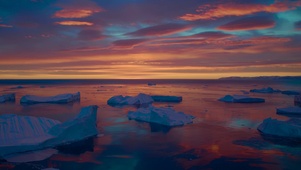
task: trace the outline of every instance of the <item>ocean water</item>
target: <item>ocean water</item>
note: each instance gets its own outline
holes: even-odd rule
[[[100,135],[86,142],[85,147],[81,147],[74,151],[59,152],[44,160],[26,163],[18,163],[0,162],[0,169],[40,169],[50,167],[62,170],[68,169],[77,170],[87,169],[92,170],[129,170],[134,169],[138,170],[183,169],[294,169],[301,169],[301,145],[295,144],[288,144],[284,139],[274,140],[263,139],[256,127],[266,118],[270,117],[285,120],[290,118],[276,114],[276,108],[293,106],[293,97],[279,93],[269,94],[249,93],[253,97],[260,97],[266,99],[266,103],[249,104],[227,103],[220,102],[217,100],[227,94],[241,94],[245,91],[256,88],[270,87],[282,90],[294,90],[301,91],[301,81],[260,81],[250,80],[246,81],[222,80],[59,80],[44,81],[40,80],[0,81],[0,94],[12,92],[16,93],[16,102],[0,103],[0,114],[9,113],[45,117],[65,121],[73,117],[79,112],[81,107],[91,105],[98,105],[97,124]],[[194,123],[179,127],[169,128],[127,119],[127,111],[138,109],[134,107],[111,107],[106,103],[109,98],[115,95],[137,95],[139,92],[154,95],[174,95],[183,97],[183,101],[179,103],[154,103],[153,105],[163,107],[171,107],[176,110],[195,116]],[[73,93],[77,91],[81,92],[81,101],[69,104],[45,104],[21,105],[19,101],[22,96],[28,94],[46,96],[64,93]],[[156,83],[156,86],[147,86],[149,82]],[[15,88],[20,85],[24,88]]]

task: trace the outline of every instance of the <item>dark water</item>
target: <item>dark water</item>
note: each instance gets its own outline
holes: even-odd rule
[[[270,117],[285,120],[289,117],[277,115],[275,108],[293,106],[293,96],[284,95],[279,93],[271,94],[265,94],[251,93],[249,96],[265,98],[266,103],[249,104],[223,103],[216,100],[227,94],[243,94],[242,90],[248,91],[254,88],[261,88],[269,86],[282,90],[301,90],[301,83],[297,81],[248,81],[202,80],[87,80],[42,80],[24,81],[0,81],[0,93],[16,92],[16,102],[0,104],[0,114],[11,113],[23,115],[40,116],[65,121],[76,115],[82,106],[93,105],[98,105],[98,128],[101,135],[85,143],[83,147],[77,146],[77,152],[67,151],[62,151],[44,160],[24,164],[1,162],[0,169],[23,169],[35,167],[38,169],[50,167],[57,168],[62,170],[69,169],[79,170],[84,169],[98,170],[103,169],[107,170],[120,169],[124,170],[131,169],[143,170],[160,169],[301,169],[301,146],[285,144],[285,142],[271,141],[263,138],[256,129],[263,119]],[[194,123],[180,127],[168,128],[147,123],[127,119],[127,112],[137,108],[131,107],[115,108],[107,105],[106,101],[113,95],[136,95],[142,93],[157,95],[172,95],[183,96],[183,101],[179,103],[156,103],[152,105],[159,106],[172,107],[176,110],[195,116]],[[19,104],[20,97],[27,94],[48,96],[63,93],[71,93],[81,91],[81,101],[73,104],[39,104],[23,106]],[[157,86],[147,86],[148,82],[157,83]],[[13,88],[21,84],[24,88]]]

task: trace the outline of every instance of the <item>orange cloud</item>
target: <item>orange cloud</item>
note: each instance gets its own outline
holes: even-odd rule
[[[71,26],[91,26],[94,24],[90,22],[78,21],[63,21],[59,22],[55,22],[60,25]]]
[[[223,17],[228,16],[242,16],[256,13],[261,12],[266,12],[273,13],[296,9],[298,7],[296,6],[301,6],[301,2],[299,1],[291,2],[293,1],[287,1],[283,2],[277,1],[274,3],[269,5],[259,4],[238,4],[232,3],[222,4],[218,4],[216,5],[210,4],[199,6],[197,10],[196,9],[197,14],[186,14],[180,17],[180,19],[191,21],[199,20],[214,19]]]
[[[217,27],[217,29],[222,30],[232,31],[241,30],[254,30],[271,28],[275,26],[275,22],[272,19],[263,17],[248,17],[250,18],[245,18],[233,21]]]
[[[54,15],[54,17],[59,18],[82,18],[90,16],[95,12],[99,12],[100,11],[95,11],[83,9],[64,9],[60,11],[57,11]]]
[[[75,2],[72,2],[72,3],[71,7],[68,3],[68,5],[65,4],[57,5],[63,8],[62,9],[56,12],[53,16],[53,17],[58,18],[84,18],[92,15],[95,13],[104,11],[101,7],[97,6],[97,4],[91,1],[86,1],[88,0],[82,1],[84,0],[79,0]]]

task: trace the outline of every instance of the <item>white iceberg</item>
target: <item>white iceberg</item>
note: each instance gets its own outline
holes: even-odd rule
[[[153,95],[151,96],[154,101],[157,102],[181,102],[182,100],[182,96],[169,96],[157,95]]]
[[[250,92],[261,93],[269,93],[282,92],[280,90],[271,88],[272,87],[266,87],[268,88],[256,89],[251,89]]]
[[[61,94],[54,96],[41,96],[27,95],[23,96],[20,100],[20,103],[28,104],[43,103],[67,103],[75,101],[79,101],[80,99],[80,92],[76,92],[78,93],[70,94]]]
[[[156,86],[156,83],[149,82],[148,85],[149,86]]]
[[[13,93],[9,94],[5,94],[0,96],[0,103],[2,103],[8,101],[15,101],[15,94]]]
[[[133,96],[125,96],[125,97],[121,95],[114,96],[110,98],[107,102],[107,104],[112,106],[121,105],[144,105],[152,103],[154,101],[152,97],[148,95],[141,93],[136,96],[132,97]]]
[[[255,98],[243,95],[225,95],[224,97],[219,99],[219,101],[231,103],[261,103],[265,102],[265,99],[259,98]]]
[[[6,114],[0,116],[0,158],[8,157],[12,154],[43,149],[47,148],[51,148],[57,146],[64,145],[83,140],[89,137],[97,135],[98,133],[96,126],[97,106],[89,106],[81,109],[80,113],[74,118],[66,122],[62,123],[56,120],[40,117],[24,116],[20,116],[13,114]]]
[[[301,115],[301,107],[288,107],[286,108],[277,108],[276,110],[277,114],[290,115]]]
[[[182,112],[178,112],[174,110],[171,108],[159,108],[152,106],[151,106],[147,108],[140,108],[136,110],[138,111],[129,111],[128,114],[128,118],[130,119],[134,119],[139,121],[143,121],[153,123],[161,124],[167,126],[179,126],[191,123],[194,122],[191,120],[195,117]]]
[[[281,121],[276,119],[268,118],[264,120],[257,128],[258,131],[265,135],[275,136],[277,137],[292,138],[301,139],[301,120],[299,119],[292,119],[285,121]]]
[[[291,95],[300,95],[300,92],[296,91],[288,90],[284,91],[281,91],[282,94]]]

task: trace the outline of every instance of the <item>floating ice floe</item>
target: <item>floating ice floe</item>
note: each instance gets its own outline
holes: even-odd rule
[[[157,102],[181,102],[182,100],[182,96],[168,96],[158,95],[154,95],[152,96],[151,96],[154,101]]]
[[[265,102],[265,99],[259,98],[255,98],[243,95],[225,95],[224,97],[219,99],[219,101],[231,103],[261,103]]]
[[[281,91],[282,94],[291,95],[300,95],[300,92],[287,90],[285,91]]]
[[[195,117],[182,112],[178,112],[174,110],[171,108],[159,108],[152,106],[147,107],[149,108],[140,108],[136,110],[138,111],[129,111],[128,114],[128,118],[131,119],[153,123],[161,124],[167,126],[179,126],[191,123],[194,122],[191,120]]]
[[[23,96],[20,100],[20,103],[28,104],[43,103],[67,103],[77,101],[81,100],[80,99],[80,92],[76,92],[78,93],[70,94],[71,93],[65,94],[61,94],[54,96],[41,96],[27,95]]]
[[[0,116],[0,158],[4,159],[11,156],[13,154],[37,150],[70,144],[76,142],[81,141],[90,137],[98,135],[98,132],[96,127],[97,115],[97,106],[89,106],[81,109],[80,113],[74,118],[70,120],[63,123],[52,119],[40,117],[24,116],[20,116],[13,114],[6,114]]]
[[[150,82],[149,81],[148,86],[156,86],[156,83],[152,83]]]
[[[121,105],[144,105],[152,103],[154,101],[152,97],[148,95],[141,93],[136,96],[125,96],[119,95],[111,97],[107,102],[107,104],[112,106]]]
[[[277,137],[288,138],[301,139],[301,120],[299,119],[290,119],[286,121],[281,121],[276,119],[268,118],[267,117],[257,128],[257,130],[263,134]]]
[[[289,107],[285,108],[277,108],[276,110],[277,114],[290,115],[300,115],[301,117],[301,107]]]
[[[282,92],[280,90],[271,88],[272,87],[266,87],[268,88],[256,89],[251,89],[250,92],[261,93],[271,93]]]
[[[294,98],[294,105],[299,106],[301,107],[301,95],[296,95]]]
[[[2,103],[8,101],[15,101],[15,94],[13,93],[9,93],[11,94],[4,94],[0,96],[0,103]]]

